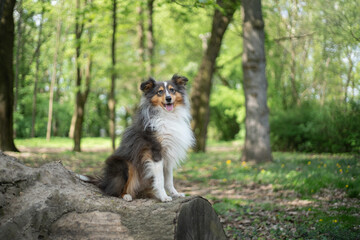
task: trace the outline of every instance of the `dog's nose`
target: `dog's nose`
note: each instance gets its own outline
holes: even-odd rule
[[[166,96],[165,100],[166,98],[166,102],[171,102],[172,99],[171,96]]]

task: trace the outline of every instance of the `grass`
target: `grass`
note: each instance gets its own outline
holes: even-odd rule
[[[175,178],[179,188],[190,194],[201,194],[210,200],[223,222],[226,233],[232,239],[357,239],[360,234],[360,167],[359,156],[347,154],[321,154],[283,153],[277,152],[273,153],[274,162],[269,163],[257,164],[253,162],[240,162],[240,148],[241,142],[210,142],[208,153],[189,153],[189,159],[176,171]],[[94,138],[83,138],[82,147],[86,152],[76,153],[71,151],[73,141],[63,138],[55,138],[48,142],[43,139],[35,139],[15,140],[16,145],[21,149],[25,149],[24,153],[14,154],[26,164],[32,166],[39,166],[47,162],[61,160],[66,167],[76,172],[84,174],[94,174],[99,173],[105,159],[110,153],[110,139]]]
[[[56,137],[52,137],[48,142],[45,138],[40,138],[20,139],[16,139],[15,142],[16,146],[28,147],[32,148],[36,147],[49,148],[65,148],[72,149],[73,145],[73,140],[69,138]],[[81,147],[85,149],[100,148],[108,148],[110,152],[111,142],[110,138],[96,138],[86,137],[81,139]],[[118,145],[119,141],[117,138],[117,143]]]
[[[274,162],[259,164],[239,161],[239,151],[228,151],[218,152],[211,152],[198,154],[192,153],[189,160],[181,169],[178,176],[188,181],[200,183],[205,187],[209,187],[211,180],[215,180],[220,189],[226,191],[226,185],[234,185],[240,188],[237,193],[243,191],[240,186],[246,186],[253,183],[255,188],[270,185],[273,191],[279,193],[278,202],[258,201],[253,198],[247,201],[236,199],[236,195],[225,198],[210,194],[207,197],[213,200],[215,210],[228,221],[227,230],[231,238],[251,238],[258,237],[268,239],[290,238],[301,239],[358,239],[360,232],[359,202],[360,194],[360,162],[358,156],[347,154],[319,154],[285,153],[273,152]],[[236,226],[232,226],[231,222],[244,223],[237,218],[245,215],[252,223],[248,228],[254,231],[239,231]],[[286,204],[295,198],[309,202],[306,206],[300,205],[293,207]],[[339,208],[338,206],[346,198],[355,198],[353,206]],[[341,196],[330,202],[318,200],[324,197],[332,198],[332,194]],[[293,193],[289,199],[280,195],[288,190]],[[272,227],[262,226],[265,222]]]
[[[280,153],[278,152],[273,153],[274,161],[271,163],[258,164],[254,163],[242,162],[239,159],[239,152],[235,151],[231,152],[192,153],[188,162],[182,167],[181,174],[184,174],[191,181],[198,181],[204,183],[208,182],[209,178],[220,180],[224,182],[235,181],[242,183],[253,182],[260,184],[273,184],[277,190],[286,189],[292,189],[304,196],[310,196],[318,192],[323,188],[338,189],[342,189],[346,191],[349,197],[359,197],[360,189],[360,162],[357,156],[346,154],[331,155],[327,154]]]

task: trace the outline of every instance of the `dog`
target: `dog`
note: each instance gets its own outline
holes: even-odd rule
[[[121,143],[119,147],[106,161],[103,176],[97,179],[95,183],[105,194],[122,198],[127,201],[131,201],[142,196],[149,197],[154,197],[158,199],[162,202],[172,201],[173,198],[184,197],[185,193],[180,193],[175,189],[173,181],[173,170],[185,160],[189,148],[195,143],[190,124],[191,119],[190,110],[190,105],[186,91],[187,77],[175,75],[168,81],[162,82],[158,82],[151,78],[141,84],[140,88],[143,93],[140,104],[131,126],[124,131]]]

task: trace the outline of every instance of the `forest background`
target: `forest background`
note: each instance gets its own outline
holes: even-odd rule
[[[48,130],[50,93],[53,88],[53,111],[50,123],[51,136],[68,137],[72,122],[77,93],[81,92],[86,99],[82,136],[93,137],[109,135],[109,100],[115,99],[115,133],[119,136],[125,127],[129,125],[140,98],[139,84],[150,75],[159,80],[167,80],[175,73],[187,76],[190,80],[188,85],[190,93],[193,80],[196,75],[210,35],[213,12],[217,5],[212,1],[172,1],[166,0],[146,1],[118,1],[116,11],[117,26],[115,33],[115,63],[112,55],[113,1],[75,1],[18,0],[15,9],[15,47],[14,56],[15,64],[14,129],[16,138],[45,137]],[[268,103],[270,111],[271,140],[272,150],[318,152],[360,152],[360,24],[359,7],[356,1],[332,1],[324,6],[324,1],[281,1],[264,0],[262,4],[265,27],[266,73],[268,84]],[[242,23],[240,7],[238,7],[223,39],[212,82],[208,140],[223,140],[244,139],[245,103],[242,84],[243,76],[241,65],[242,47]],[[78,73],[83,79],[80,85],[75,82]],[[114,95],[110,94],[113,77],[115,82]]]
[[[232,239],[358,239],[360,228],[360,164],[359,159],[360,145],[360,4],[349,0],[319,1],[249,0],[149,0],[145,1],[95,0],[0,0],[0,7],[0,43],[2,57],[0,95],[8,98],[7,105],[0,101],[2,112],[14,113],[14,119],[9,115],[1,114],[0,146],[3,150],[16,151],[12,136],[22,153],[7,152],[29,166],[37,167],[46,163],[59,160],[72,171],[83,174],[98,174],[105,159],[117,145],[123,131],[131,122],[141,95],[139,84],[150,76],[160,81],[170,79],[174,72],[189,78],[187,86],[192,103],[193,124],[198,145],[189,154],[189,158],[175,174],[176,188],[190,195],[201,195],[209,200],[220,217],[227,235]],[[264,118],[264,128],[258,126],[245,134],[246,123],[252,113],[256,114],[255,121]],[[256,104],[249,107],[249,95],[255,99],[263,99],[262,112],[256,110]],[[266,79],[262,52],[262,41],[250,41],[263,34],[266,59]],[[262,84],[258,84],[257,77],[249,78],[249,73],[261,68]],[[250,160],[246,158],[265,145],[265,154]],[[248,21],[251,12],[257,14],[258,21]],[[270,142],[267,135],[267,115],[269,111]],[[264,90],[257,95],[252,92],[255,88]],[[12,26],[12,12],[16,22]],[[248,138],[250,131],[256,138]],[[14,99],[11,95],[14,81]],[[15,25],[15,34],[10,34]]]

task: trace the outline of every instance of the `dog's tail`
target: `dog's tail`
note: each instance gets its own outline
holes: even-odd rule
[[[76,174],[76,177],[82,181],[93,184],[99,188],[107,195],[115,196],[117,197],[122,196],[124,189],[128,179],[128,166],[126,162],[122,157],[113,154],[107,159],[103,175],[101,176],[90,176],[86,175]]]
[[[124,189],[128,179],[128,165],[122,156],[116,154],[112,154],[106,161],[106,165],[104,169],[103,177],[98,183],[97,185],[105,194],[118,197],[122,196]]]
[[[93,184],[97,186],[101,183],[102,179],[102,177],[98,176],[90,176],[86,175],[76,174],[76,177],[82,181],[87,182]]]

